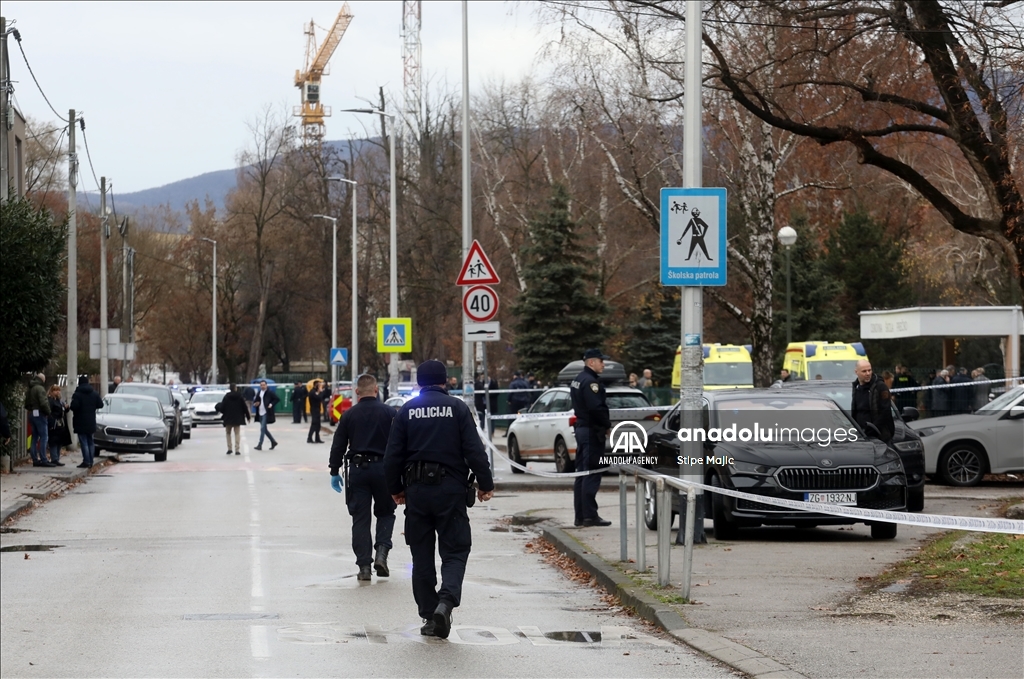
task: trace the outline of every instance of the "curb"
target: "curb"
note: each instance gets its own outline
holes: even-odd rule
[[[70,484],[89,477],[93,471],[99,472],[117,460],[113,457],[110,462],[99,463],[88,469],[73,468],[68,473],[59,473],[39,474],[42,476]],[[22,499],[15,501],[10,507],[0,510],[0,524],[5,524],[8,520],[39,503],[45,502],[48,498],[42,498],[36,499],[22,495]]]
[[[15,501],[10,507],[0,510],[0,524],[5,523],[12,517],[33,505],[34,500],[26,497],[20,500]]]
[[[759,679],[807,679],[803,675],[754,650],[707,630],[691,628],[677,612],[648,594],[600,556],[586,550],[576,538],[556,526],[542,529],[543,537],[595,578],[609,593],[618,597],[624,606],[634,609],[639,616],[659,626],[674,638],[749,676]]]

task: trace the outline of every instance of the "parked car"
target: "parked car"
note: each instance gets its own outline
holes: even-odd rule
[[[116,393],[130,395],[143,395],[155,397],[160,403],[164,412],[164,419],[170,432],[169,447],[173,449],[182,442],[184,436],[181,413],[172,395],[171,389],[165,385],[128,382],[119,385]]]
[[[507,449],[509,458],[522,465],[530,461],[554,462],[558,473],[575,472],[576,442],[574,432],[574,419],[569,386],[558,386],[547,390],[526,410],[516,419],[511,421],[507,434]],[[624,420],[637,421],[652,427],[661,416],[653,411],[639,413],[620,410],[626,408],[650,407],[651,403],[641,390],[624,386],[607,386],[606,391],[612,426]],[[513,466],[513,473],[525,473]]]
[[[192,413],[188,406],[189,402],[187,396],[187,392],[172,389],[171,393],[181,416],[183,436],[184,439],[190,439],[193,420]]]
[[[894,435],[891,443],[902,459],[908,482],[908,511],[915,512],[923,511],[924,503],[924,487],[926,479],[924,446],[918,433],[907,424],[919,418],[918,409],[911,407],[904,407],[902,413],[892,404],[892,413],[895,426]],[[772,387],[786,389],[796,389],[822,394],[829,397],[848,415],[852,404],[853,379],[847,381],[837,380],[817,380],[790,382],[778,382]]]
[[[827,447],[816,441],[788,440],[773,436],[773,441],[742,441],[742,435],[733,441],[706,441],[703,446],[701,458],[710,463],[692,467],[703,472],[704,483],[757,495],[883,510],[906,511],[907,480],[899,454],[884,442],[868,437],[833,400],[820,394],[774,389],[704,392],[702,430],[730,428],[734,425],[739,429],[789,428],[856,432],[856,441],[830,439]],[[767,525],[817,526],[851,524],[861,520],[806,512],[710,492],[705,493],[705,515],[712,518],[716,539],[735,539],[740,528]],[[657,470],[675,475],[679,473],[681,415],[678,404],[648,434],[647,454],[658,458]],[[651,482],[647,482],[646,521],[649,528],[657,528],[657,505]],[[874,539],[893,539],[897,534],[897,524],[868,522]],[[673,492],[673,514],[678,513],[680,494]]]
[[[218,424],[222,422],[222,414],[216,410],[216,405],[221,402],[228,390],[206,390],[194,392],[189,402],[188,408],[192,416],[193,421],[196,426],[206,423]]]
[[[94,437],[97,453],[102,450],[120,453],[144,453],[153,454],[155,461],[161,462],[166,460],[170,439],[170,430],[165,420],[164,407],[155,397],[145,395],[123,393],[120,387],[116,393],[110,394],[104,399],[104,407],[96,413],[97,427]]]
[[[1018,386],[1005,392],[973,413],[938,417],[912,423],[911,427],[921,436],[924,447],[926,473],[936,475],[946,483],[956,486],[971,486],[980,484],[985,474],[1024,472],[1024,386]]]

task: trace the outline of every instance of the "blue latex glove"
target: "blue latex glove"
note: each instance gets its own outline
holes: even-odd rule
[[[342,492],[343,484],[342,479],[340,475],[331,475],[331,486],[336,492],[340,493]]]

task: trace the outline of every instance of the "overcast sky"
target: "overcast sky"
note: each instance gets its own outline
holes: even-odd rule
[[[294,106],[300,99],[293,82],[295,70],[304,66],[305,42],[302,26],[312,18],[319,26],[330,27],[342,2],[115,2],[31,2],[10,0],[3,3],[3,14],[21,32],[23,48],[44,92],[63,117],[71,107],[83,113],[96,174],[111,177],[118,194],[135,191],[234,166],[237,152],[247,143],[246,125],[268,104]],[[354,18],[332,59],[330,75],[323,79],[322,102],[335,110],[364,104],[360,99],[376,99],[379,86],[400,100],[402,85],[401,40],[401,1],[350,1]],[[471,88],[496,79],[516,80],[535,68],[537,52],[557,31],[538,28],[532,3],[469,2]],[[461,2],[425,1],[422,12],[422,60],[425,78],[461,88]],[[8,44],[17,105],[23,113],[46,122],[57,120],[36,89],[12,35]],[[327,139],[344,139],[363,128],[353,114],[337,113],[327,120]],[[79,140],[83,171],[80,189],[96,190]]]

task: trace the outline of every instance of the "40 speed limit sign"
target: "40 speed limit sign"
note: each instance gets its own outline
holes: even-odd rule
[[[469,319],[474,322],[485,322],[491,320],[497,314],[499,303],[497,293],[488,286],[478,285],[467,288],[463,301],[464,312]]]

